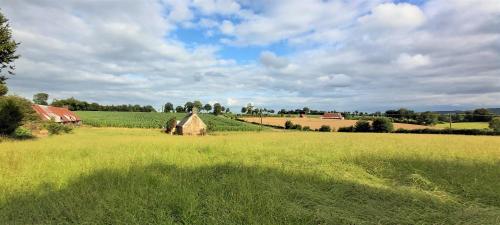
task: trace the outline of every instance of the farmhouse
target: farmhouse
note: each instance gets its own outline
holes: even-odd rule
[[[58,123],[73,123],[78,124],[82,121],[81,120],[77,115],[66,108],[57,107],[41,105],[33,104],[32,107],[42,120],[46,121],[53,120]]]
[[[207,127],[205,124],[198,115],[196,111],[198,110],[193,110],[193,112],[188,115],[184,118],[177,124],[175,129],[175,133],[179,135],[202,135],[206,134],[206,131]]]
[[[324,113],[324,115],[320,118],[323,119],[336,119],[343,120],[344,118],[341,113]]]

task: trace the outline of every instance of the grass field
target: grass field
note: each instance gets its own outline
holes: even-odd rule
[[[183,113],[164,113],[142,112],[112,112],[80,111],[76,111],[77,115],[80,116],[84,124],[96,127],[114,127],[137,128],[160,128],[164,127],[166,122],[172,117],[176,117],[177,120],[181,120],[187,114]],[[210,131],[258,131],[262,129],[268,129],[266,128],[234,120],[221,116],[215,116],[211,114],[199,114],[200,118],[206,123]]]
[[[489,123],[485,122],[464,122],[462,123],[452,123],[452,128],[455,129],[489,129]],[[450,127],[449,124],[439,124],[435,126],[437,127],[444,128],[448,128]]]
[[[470,136],[381,134],[288,132],[220,133],[203,137],[168,136],[156,130],[113,128],[78,128],[74,134],[48,137],[32,141],[0,142],[0,224],[280,224],[500,224],[500,141],[500,137]]]
[[[289,117],[290,118],[284,117],[263,117],[262,119],[262,123],[265,124],[277,126],[284,126],[285,122],[288,120],[292,121],[295,124],[299,124],[303,126],[308,126],[312,129],[319,129],[323,125],[328,125],[336,130],[339,128],[344,127],[352,126],[356,124],[357,120],[340,120],[324,119],[308,117],[307,118]],[[432,127],[410,124],[394,123],[394,128],[397,129],[401,128],[408,129],[417,129],[432,128]],[[243,120],[250,122],[261,123],[261,118],[257,117],[242,117]]]

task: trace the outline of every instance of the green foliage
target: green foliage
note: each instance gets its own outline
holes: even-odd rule
[[[130,112],[156,112],[156,110],[150,105],[143,106],[137,105],[100,105],[97,103],[90,103],[76,99],[72,97],[70,98],[57,100],[56,98],[51,104],[52,106],[61,107],[68,107],[72,111],[109,111]]]
[[[399,129],[393,132],[396,133],[401,133],[422,134],[445,134],[466,135],[474,135],[493,136],[499,136],[500,132],[495,131],[486,129],[419,129],[409,130],[403,129]]]
[[[218,115],[222,114],[223,111],[222,106],[220,103],[215,103],[213,107],[213,111],[214,115]]]
[[[202,105],[201,101],[198,100],[194,101],[193,106],[193,107],[199,109],[197,110],[202,110],[203,108],[203,103]]]
[[[212,106],[211,105],[207,103],[208,104],[205,104],[203,108],[206,112],[210,112],[212,110]]]
[[[164,112],[169,113],[173,111],[174,110],[173,106],[174,107],[172,103],[169,102],[165,104],[164,107]]]
[[[182,113],[185,112],[185,108],[181,106],[177,106],[175,110],[177,114],[178,113]]]
[[[1,97],[7,94],[8,92],[8,88],[5,84],[1,84],[0,82],[0,97]]]
[[[418,124],[425,125],[435,125],[438,121],[438,119],[439,115],[431,112],[429,111],[421,113],[417,116],[417,120]],[[441,115],[445,117],[441,119],[445,119],[447,118],[446,115]]]
[[[358,120],[355,125],[354,127],[354,131],[357,132],[370,132],[371,130],[371,126],[369,121],[363,120]]]
[[[500,132],[500,117],[496,117],[492,119],[489,123],[489,128],[490,128],[495,131],[498,132]]]
[[[61,123],[57,123],[53,121],[50,121],[45,124],[45,128],[49,133],[51,135],[58,135],[64,133],[69,133],[74,129],[69,125],[65,125]]]
[[[184,106],[184,112],[192,112],[194,105],[192,102],[186,102]]]
[[[298,124],[296,124],[291,128],[297,130],[302,130],[302,125]]]
[[[319,129],[318,131],[321,132],[331,132],[332,130],[332,128],[330,126],[326,125],[322,125]]]
[[[355,130],[354,126],[349,126],[347,127],[342,127],[338,129],[338,132],[355,132]]]
[[[33,138],[33,136],[31,130],[21,126],[22,127],[19,127],[14,131],[13,136],[16,139],[28,139]]]
[[[372,125],[372,130],[375,132],[379,132],[383,133],[392,132],[394,128],[391,120],[387,118],[383,118],[383,117],[381,118],[377,118],[373,120]]]
[[[305,126],[301,129],[304,131],[312,131],[312,130],[309,126]]]
[[[165,126],[166,132],[168,133],[172,132],[175,127],[176,127],[177,123],[177,119],[174,115],[174,117],[170,118],[167,122]]]
[[[160,129],[164,128],[168,120],[174,117],[178,118],[182,118],[187,115],[184,113],[157,113],[135,112],[105,112],[83,111],[76,111],[77,115],[81,117],[84,124],[96,127],[115,127],[138,128],[156,128]],[[223,116],[215,116],[212,114],[197,114],[204,122],[208,126],[210,122],[214,124],[213,128],[212,128],[207,131],[258,131],[262,129],[258,126],[230,119]]]
[[[21,108],[13,99],[9,99],[3,96],[0,100],[0,135],[7,135],[12,134],[20,125],[21,127],[24,117],[24,115]]]
[[[475,109],[472,114],[473,121],[476,122],[489,122],[493,117],[492,113],[487,109],[483,108],[479,108],[481,109]]]
[[[35,104],[44,105],[48,105],[48,104],[47,100],[48,102],[49,95],[46,93],[38,93],[33,96],[33,101]]]
[[[284,128],[285,126],[285,129],[292,129],[294,125],[292,121],[288,120],[285,122]]]
[[[8,72],[6,73],[13,76],[15,67],[11,64],[20,56],[15,54],[17,47],[20,44],[15,42],[12,38],[12,33],[8,21],[0,11],[0,84],[4,84],[7,79],[6,74],[3,73],[6,71]]]

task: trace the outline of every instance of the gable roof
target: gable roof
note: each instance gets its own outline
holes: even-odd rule
[[[76,115],[76,114],[65,108],[49,106],[32,104],[32,107],[40,117],[43,120],[49,120],[54,119],[56,123],[57,122],[78,122],[82,120]]]
[[[189,124],[192,119],[192,118],[196,117],[200,120],[202,124],[204,124],[202,120],[198,117],[197,113],[190,113],[190,114],[184,117],[176,126],[180,126],[182,127],[188,124]]]
[[[323,117],[330,118],[341,118],[343,117],[341,113],[324,113]]]

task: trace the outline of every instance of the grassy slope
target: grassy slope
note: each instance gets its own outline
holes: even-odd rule
[[[84,122],[84,124],[99,127],[116,127],[139,128],[162,128],[169,119],[175,116],[177,120],[180,120],[187,114],[183,113],[155,113],[133,112],[104,112],[82,111],[78,111],[77,114],[81,117]],[[213,131],[256,131],[268,128],[261,128],[261,127],[245,123],[220,116],[215,116],[211,114],[199,114],[202,119],[209,127]]]
[[[462,123],[452,123],[452,128],[455,129],[489,129],[489,124],[486,122],[464,122]],[[443,128],[449,128],[449,124],[437,124],[436,127]]]
[[[168,136],[153,130],[112,128],[79,128],[75,134],[50,137],[34,141],[0,143],[0,224],[170,224],[174,223],[195,224],[456,224],[498,224],[500,220],[500,190],[497,185],[500,172],[500,138],[467,136],[283,132],[241,133],[221,133],[216,136],[196,137]]]

